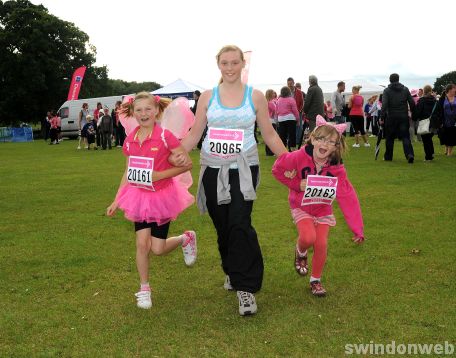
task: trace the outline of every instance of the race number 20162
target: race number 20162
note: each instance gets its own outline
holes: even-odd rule
[[[135,156],[130,156],[128,160],[127,177],[127,181],[131,184],[135,186],[143,188],[149,190],[154,190],[152,179],[153,170],[154,164],[154,158],[143,157]]]
[[[307,178],[307,183],[301,205],[324,204],[330,205],[336,197],[337,189],[337,178],[333,177],[314,175],[309,175]]]

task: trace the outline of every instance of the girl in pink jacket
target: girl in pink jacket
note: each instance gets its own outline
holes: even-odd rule
[[[332,209],[332,201],[336,199],[347,223],[354,235],[353,242],[360,243],[364,242],[363,221],[360,206],[356,193],[347,177],[346,171],[341,159],[346,147],[343,135],[347,124],[334,125],[325,121],[323,117],[317,116],[315,129],[304,147],[297,151],[283,154],[277,159],[272,169],[272,173],[278,180],[289,188],[289,202],[293,219],[297,227],[299,236],[297,240],[295,258],[295,268],[299,275],[303,276],[308,273],[307,252],[308,248],[313,247],[312,268],[310,279],[310,286],[313,296],[325,296],[326,291],[321,284],[321,277],[327,254],[327,243],[330,226],[335,226],[336,222]]]

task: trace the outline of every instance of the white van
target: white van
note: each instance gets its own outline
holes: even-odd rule
[[[72,137],[77,137],[78,135],[79,127],[78,126],[79,114],[82,108],[83,103],[88,103],[89,114],[93,116],[93,113],[99,101],[103,107],[107,106],[109,109],[109,113],[111,113],[111,110],[115,108],[115,103],[118,101],[122,101],[123,96],[110,96],[108,97],[103,97],[83,99],[66,101],[62,105],[59,109],[57,114],[61,119],[61,127],[63,136]]]

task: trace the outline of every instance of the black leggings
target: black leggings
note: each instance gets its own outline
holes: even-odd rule
[[[223,270],[230,278],[231,283],[234,289],[254,293],[261,289],[264,268],[262,255],[255,229],[251,226],[251,214],[253,206],[253,201],[245,201],[243,195],[240,190],[239,173],[237,169],[229,169],[229,179],[231,200],[230,204],[217,204],[217,178],[219,169],[207,167],[203,175],[202,182],[205,191],[207,208],[217,233],[218,248],[221,256]],[[250,167],[254,186],[257,181],[259,169],[258,165]]]
[[[298,123],[294,120],[289,120],[285,121],[279,122],[279,135],[282,140],[283,144],[288,147],[288,149],[296,147],[296,123]]]

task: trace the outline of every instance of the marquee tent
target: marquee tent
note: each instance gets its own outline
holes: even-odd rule
[[[179,97],[184,97],[188,99],[193,99],[193,93],[195,90],[204,91],[204,88],[181,79],[177,79],[177,80],[163,87],[152,92],[152,94],[173,99]]]

